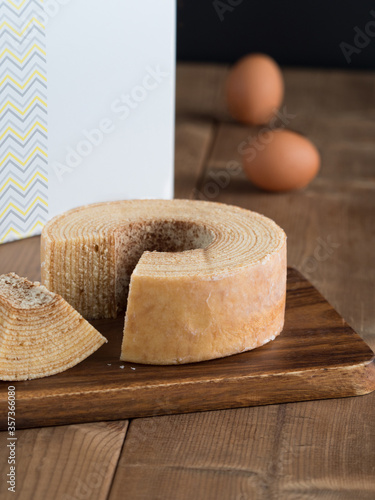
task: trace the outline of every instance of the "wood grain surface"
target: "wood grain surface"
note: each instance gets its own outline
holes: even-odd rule
[[[298,271],[288,268],[286,316],[284,331],[273,341],[254,350],[220,359],[184,365],[164,366],[143,365],[119,361],[123,329],[123,320],[103,320],[91,322],[108,339],[108,343],[78,365],[58,375],[30,381],[14,382],[17,402],[17,428],[24,428],[119,419],[289,402],[363,395],[375,390],[375,357],[372,351]],[[7,388],[10,382],[0,382],[0,416],[7,416]],[[7,429],[7,418],[0,418],[0,429]]]
[[[375,496],[375,393],[366,396],[137,419],[132,420],[125,436],[125,427],[113,427],[114,423],[98,423],[18,431],[17,493],[7,495],[2,475],[0,498],[92,499],[167,500],[285,500],[372,500]],[[313,283],[343,317],[375,349],[375,236],[374,225],[375,203],[375,75],[371,73],[285,69],[287,112],[295,116],[287,126],[309,136],[319,147],[323,160],[321,173],[308,188],[301,192],[278,195],[265,194],[252,187],[239,170],[230,170],[230,182],[213,197],[214,201],[228,202],[261,212],[275,219],[287,231],[289,265],[296,267]],[[212,181],[211,171],[227,171],[228,166],[239,161],[238,145],[257,130],[240,126],[227,119],[220,95],[227,67],[188,64],[179,66],[177,78],[176,197],[199,197],[206,184]],[[37,280],[39,276],[38,239],[0,246],[0,272],[13,270]],[[1,474],[6,470],[6,432],[0,434]],[[89,475],[103,467],[108,488],[93,487],[99,483]],[[107,465],[111,451],[120,458],[117,464]],[[102,441],[101,454],[91,453],[101,436]],[[71,440],[75,431],[87,439]],[[73,466],[82,462],[85,468]],[[25,490],[25,484],[35,485]]]
[[[128,421],[119,422],[86,424],[85,426],[73,425],[55,428],[34,429],[26,431],[17,431],[17,443],[16,448],[17,466],[16,493],[13,497],[24,499],[31,499],[106,498],[109,492],[127,428]],[[2,473],[8,470],[5,453],[0,453],[0,469]],[[6,481],[2,480],[0,484],[0,498],[6,498],[8,494]],[[5,433],[2,433],[1,445],[2,449],[6,446]]]

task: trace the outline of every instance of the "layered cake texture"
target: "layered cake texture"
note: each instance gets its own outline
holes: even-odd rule
[[[51,292],[37,282],[31,282],[14,274],[0,275],[0,380],[25,380],[49,376],[63,371],[79,363],[99,348],[107,340],[96,330],[60,296]]]
[[[121,355],[121,360],[148,364],[178,364],[217,358],[253,349],[275,338],[283,329],[286,291],[286,237],[284,231],[273,221],[259,214],[233,206],[210,202],[185,200],[131,200],[96,204],[76,208],[54,218],[45,227],[42,234],[42,282],[48,289],[60,295],[85,318],[113,318],[126,312]]]

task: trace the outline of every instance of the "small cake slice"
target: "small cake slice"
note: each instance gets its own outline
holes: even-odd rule
[[[0,379],[12,381],[33,379],[49,376],[63,371],[79,363],[99,348],[107,340],[95,329],[74,309],[59,295],[51,292],[37,282],[33,283],[13,273],[0,276]]]

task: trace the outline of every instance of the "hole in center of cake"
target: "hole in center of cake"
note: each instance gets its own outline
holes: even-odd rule
[[[171,252],[180,252],[197,249],[206,248],[213,240],[213,234],[211,230],[203,225],[193,222],[181,220],[158,220],[145,223],[131,223],[116,234],[116,301],[118,311],[125,310],[126,308],[130,277],[140,258],[145,251]]]

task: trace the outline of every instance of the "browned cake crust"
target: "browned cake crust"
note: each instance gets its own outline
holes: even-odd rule
[[[201,201],[179,200],[133,200],[98,204],[77,208],[56,217],[45,226],[42,235],[42,281],[48,288],[60,294],[84,316],[90,318],[113,317],[127,305],[121,360],[157,364],[185,363],[220,357],[252,349],[269,341],[279,334],[283,327],[286,289],[286,235],[271,219],[237,207]]]
[[[33,283],[12,273],[0,276],[0,380],[25,380],[49,376],[63,371],[77,364],[99,348],[107,340],[98,332],[60,296],[47,290],[37,282]]]

